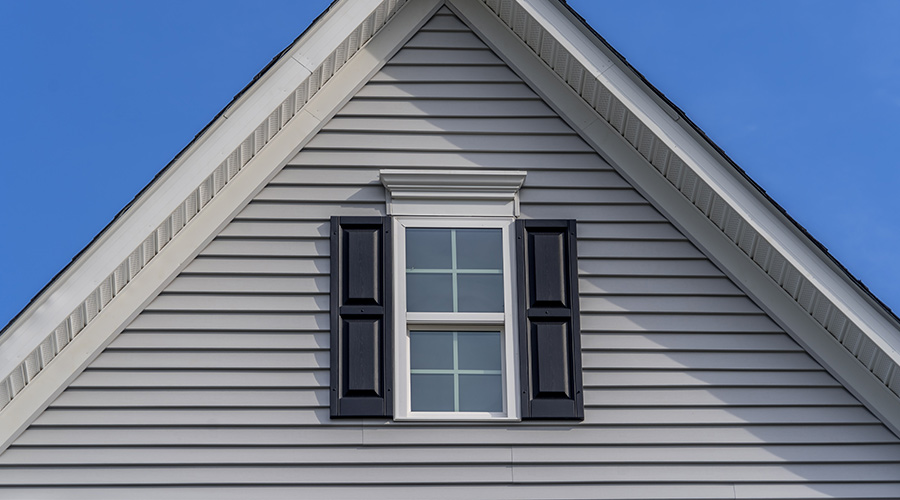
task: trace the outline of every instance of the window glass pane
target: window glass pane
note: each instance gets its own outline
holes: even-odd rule
[[[498,229],[456,229],[457,253],[457,269],[481,269],[502,270],[502,231]]]
[[[450,374],[417,374],[413,373],[410,377],[410,383],[411,411],[454,411],[454,375]]]
[[[458,369],[463,370],[501,370],[501,336],[499,332],[458,332]]]
[[[448,274],[415,273],[417,274],[407,274],[407,311],[412,312],[453,312],[452,276]]]
[[[447,229],[408,228],[406,232],[406,265],[408,270],[417,269],[444,269],[449,270],[451,266],[451,231]]]
[[[410,333],[410,369],[453,369],[453,332],[426,332],[416,331]]]
[[[458,274],[458,312],[503,312],[503,278],[501,274]]]
[[[477,375],[459,374],[459,411],[466,412],[480,411],[489,412],[502,412],[502,378],[500,374],[492,375]]]

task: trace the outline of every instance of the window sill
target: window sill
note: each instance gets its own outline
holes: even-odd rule
[[[428,413],[419,413],[402,416],[395,416],[393,421],[404,422],[448,422],[497,423],[501,423],[520,422],[520,418],[505,416],[495,416],[490,414],[474,413],[462,415],[454,412],[430,412]]]

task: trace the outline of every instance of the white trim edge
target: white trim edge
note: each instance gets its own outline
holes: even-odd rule
[[[848,387],[900,437],[900,339],[900,324],[862,291],[841,269],[721,156],[673,110],[641,82],[624,63],[607,64],[616,59],[566,8],[547,0],[451,0],[454,5],[476,15],[475,2],[488,9],[507,29],[495,31],[508,53],[516,52],[506,34],[513,35],[524,49],[551,70],[559,78],[547,88],[563,83],[568,89],[552,92],[556,99],[547,99],[557,105],[565,101],[568,113],[560,113],[596,147],[598,137],[609,148],[619,148],[618,141],[648,162],[652,169],[616,168],[642,191],[633,174],[646,180],[651,172],[681,195],[724,237],[788,296],[768,295],[764,299],[790,303],[801,308],[818,327],[808,343],[802,339],[806,334],[790,332],[839,379],[848,381]],[[827,343],[834,340],[843,350],[843,357],[834,356]],[[583,101],[577,105],[567,101],[572,97]],[[865,377],[857,375],[858,368],[867,372]]]
[[[459,216],[476,215],[500,217],[514,217],[519,215],[519,191],[528,172],[522,171],[475,171],[453,170],[401,170],[385,169],[380,171],[380,179],[386,190],[387,213],[393,215],[426,216]]]
[[[320,119],[329,113],[308,104],[335,72],[350,61],[399,10],[407,0],[367,0],[348,7],[349,2],[338,3],[309,33],[300,40],[240,98],[229,106],[218,120],[161,175],[133,205],[100,236],[64,274],[55,280],[11,325],[0,339],[0,412],[91,322],[226,185],[253,158],[297,115],[304,112]],[[307,49],[312,53],[306,61],[322,61],[309,72],[291,55]]]

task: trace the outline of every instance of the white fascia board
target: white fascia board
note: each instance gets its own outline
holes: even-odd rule
[[[27,427],[115,337],[167,284],[171,282],[232,218],[298,150],[295,136],[310,137],[321,125],[321,121],[302,111],[286,127],[286,133],[278,136],[238,174],[240,181],[230,183],[174,238],[160,252],[122,291],[110,305],[102,310],[53,360],[0,412],[0,454],[4,451]]]
[[[633,113],[670,148],[705,182],[731,206],[751,226],[771,244],[896,363],[900,363],[900,329],[850,282],[844,272],[840,270],[789,221],[748,182],[721,158],[716,158],[685,128],[690,126],[678,121],[652,97],[652,91],[641,86],[620,67],[609,63],[609,58],[597,47],[596,43],[575,27],[555,3],[548,0],[515,0],[525,9],[550,33],[556,33],[567,38],[559,41]]]
[[[519,0],[519,4],[551,35],[596,78],[606,71],[614,66],[614,62],[595,45],[589,42],[588,38],[570,22],[562,16],[556,6],[540,0]]]
[[[12,323],[0,338],[0,379],[4,378],[56,328],[108,276],[214,171],[284,100],[312,72],[292,57],[283,57],[275,64],[200,137],[107,230]],[[380,0],[364,0],[358,3],[345,1],[333,7],[319,27],[297,41],[288,54],[308,53],[306,61],[321,61],[380,4]]]
[[[322,127],[440,7],[441,0],[415,0],[399,10],[391,21],[396,28],[379,32],[366,47],[367,57],[353,58],[344,65],[339,74],[311,98],[308,104],[321,112],[318,116],[303,108],[222,189],[135,277],[79,334],[0,411],[0,454],[4,451],[50,403],[127,325],[218,233],[241,210],[259,193],[280,170]],[[30,333],[41,340],[57,326],[60,319],[48,329]],[[158,226],[146,226],[142,239]],[[66,317],[72,310],[66,307],[60,317]],[[98,259],[96,251],[90,258]],[[76,297],[80,302],[84,297]]]
[[[224,112],[225,118],[241,120],[249,119],[253,123],[259,124],[265,116],[254,122],[254,111],[261,109],[273,110],[308,76],[326,60],[340,43],[384,2],[383,0],[356,0],[342,2],[329,10],[327,14],[299,40],[260,78],[260,82],[270,79],[277,80],[267,87],[266,92],[247,92]],[[303,75],[299,80],[279,78],[282,67],[298,67],[295,69]],[[224,153],[230,153],[233,148]]]
[[[625,137],[586,103],[584,99],[542,60],[480,0],[450,0],[451,4],[482,38],[501,55],[514,70],[540,95],[601,155],[719,266],[783,328],[869,408],[894,432],[900,435],[900,399],[832,335],[758,265],[722,230],[666,177],[661,175]]]
[[[288,52],[288,58],[292,59],[310,71],[315,70],[334,49],[336,45],[344,40],[349,33],[353,30],[381,4],[383,0],[355,0],[351,2],[345,2],[331,9],[327,18],[317,23],[308,34],[313,35],[309,40]]]

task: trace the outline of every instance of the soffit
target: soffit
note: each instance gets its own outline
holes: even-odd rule
[[[305,106],[335,73],[373,37],[407,0],[362,0],[355,2],[336,2],[301,36],[248,85],[148,187],[5,329],[0,346],[0,411],[36,377],[162,250],[292,119],[303,111],[317,117],[324,112]]]
[[[895,317],[876,301],[802,230],[703,134],[638,74],[598,36],[569,10],[549,0],[480,0],[547,68],[551,70],[673,188],[715,227],[736,248],[771,280],[779,289],[842,347],[847,357],[861,364],[877,382],[889,390],[890,397],[900,401],[900,329]]]

